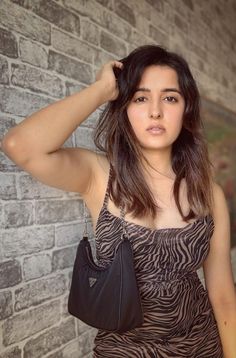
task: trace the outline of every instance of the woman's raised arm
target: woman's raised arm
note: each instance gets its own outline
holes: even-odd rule
[[[10,129],[3,139],[1,145],[3,151],[11,160],[45,184],[69,191],[77,191],[82,193],[88,186],[92,177],[93,171],[96,161],[96,156],[94,152],[79,148],[60,148],[72,133],[86,118],[100,106],[107,101],[113,100],[119,95],[113,70],[114,67],[122,67],[122,63],[115,61],[111,61],[104,65],[97,75],[96,82],[80,92],[58,101],[34,113],[16,126]]]

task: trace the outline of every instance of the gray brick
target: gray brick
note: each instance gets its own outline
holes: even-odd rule
[[[69,247],[54,251],[53,253],[52,260],[53,271],[60,270],[67,268],[69,268],[73,266],[75,258],[77,247],[78,246],[71,246],[73,247]]]
[[[98,120],[100,114],[100,110],[98,109],[90,115],[82,124],[82,127],[87,127],[93,129],[96,127],[96,124]],[[89,136],[91,139],[92,143],[91,143],[93,148],[94,147],[93,138],[93,130],[90,134],[89,132]]]
[[[63,322],[58,326],[53,328],[33,339],[31,339],[25,344],[24,351],[24,358],[40,358],[47,353],[53,350],[58,348],[64,344],[74,339],[75,337],[75,332],[74,319],[70,319],[65,322]]]
[[[36,216],[36,220],[37,224],[41,224],[54,223],[68,221],[76,220],[82,217],[82,210],[83,210],[81,201],[75,200],[52,200],[50,201],[40,201],[36,202],[36,208],[35,206]]]
[[[135,48],[139,46],[147,44],[147,37],[140,31],[138,31],[135,29],[134,28],[130,36],[129,40],[133,46],[132,47],[130,50],[131,51]]]
[[[3,211],[3,206],[0,202],[0,228],[2,228],[4,224]],[[0,261],[2,257],[2,252],[1,247],[0,245]],[[0,240],[0,244],[1,246],[1,242]],[[1,235],[1,231],[0,233]]]
[[[0,292],[0,320],[4,319],[12,315],[13,311],[12,298],[12,293],[9,291],[2,291],[4,292]]]
[[[40,92],[51,95],[53,97],[62,97],[64,93],[63,90],[63,82],[57,76],[46,73],[36,68],[25,65],[12,64],[12,73],[11,80],[12,84],[38,92]]]
[[[149,36],[155,40],[155,42],[161,45],[166,46],[166,45],[168,42],[168,36],[164,34],[164,33],[160,31],[155,27],[151,25],[149,27]]]
[[[103,31],[101,33],[101,40],[100,38],[101,47],[105,49],[107,51],[113,53],[121,58],[126,56],[126,48],[125,44],[116,38],[109,34]]]
[[[110,9],[113,10],[113,4],[112,0],[96,0],[96,1],[105,7]]]
[[[67,295],[63,297],[62,302],[62,318],[66,318],[71,317],[71,316],[68,311],[68,301],[69,287],[70,287],[69,284],[67,290],[68,294],[65,294]]]
[[[155,17],[155,21],[149,21],[142,16],[138,14],[136,17],[136,25],[135,29],[141,33],[143,35],[149,36],[149,27],[150,23],[152,23],[156,24],[158,20],[156,19],[156,15]],[[147,39],[147,43],[150,43],[150,39]]]
[[[8,63],[6,59],[2,57],[0,57],[0,83],[3,84],[9,84],[9,76]],[[1,42],[1,38],[0,40]]]
[[[58,308],[60,304],[60,300],[57,300],[41,306],[27,311],[16,315],[4,321],[2,328],[3,336],[3,344],[6,346],[16,342],[19,342],[24,339],[33,335],[38,332],[55,324],[60,320],[60,311]],[[33,355],[29,358],[35,357]]]
[[[113,33],[117,34],[117,32],[125,35],[125,28],[123,31],[122,26],[126,27],[125,26],[124,22],[120,23],[118,19],[114,19],[114,15],[110,15],[110,12],[106,11],[105,7],[99,4],[93,0],[87,1],[67,0],[63,0],[64,5],[76,11],[80,14],[84,15],[84,20],[82,17],[82,21],[87,21],[86,17],[93,23],[98,24],[102,27],[105,28]],[[82,27],[81,34],[82,38],[93,43],[97,44],[97,40],[98,36],[96,36],[96,40],[93,42],[91,39],[91,34],[89,34],[87,29],[88,39],[84,37],[83,30],[84,30],[83,25],[80,26]],[[94,40],[94,28],[92,28],[92,35]],[[113,7],[111,1],[111,5],[107,8]],[[100,31],[99,29],[97,35],[99,35]],[[117,27],[120,26],[120,29]],[[99,45],[99,38],[98,43]]]
[[[226,79],[224,75],[222,75],[222,78],[221,83],[222,83],[224,87],[228,88],[229,86],[228,80]],[[202,62],[201,61],[202,65],[201,67],[204,66],[204,63]],[[202,68],[201,68],[202,70],[204,69]]]
[[[79,358],[78,354],[79,348],[79,344],[77,339],[75,340],[70,342],[64,347],[54,353],[49,355],[47,358]]]
[[[118,36],[118,37],[127,41],[129,41],[130,35],[131,37],[132,28],[131,26],[117,16],[114,16],[114,14],[109,12],[104,12],[104,24],[107,30],[110,31],[111,34],[114,34]]]
[[[197,55],[204,59],[208,59],[208,56],[207,51],[192,41],[190,39],[189,46],[189,50],[194,54],[191,57],[191,58]]]
[[[0,4],[1,22],[3,25],[12,30],[20,33],[37,41],[41,42],[45,44],[50,44],[50,24],[30,13],[26,10],[22,8],[15,4],[11,3],[9,12],[9,0],[1,0]]]
[[[5,204],[4,207],[5,228],[15,227],[19,227],[23,226],[32,225],[33,221],[33,204],[29,202],[19,202],[13,201],[15,202],[10,202]]]
[[[95,149],[95,145],[93,139],[93,131],[91,128],[79,127],[78,127],[75,132],[75,136],[76,146],[85,148],[90,149]]]
[[[38,254],[40,255],[36,255],[28,257],[23,260],[23,275],[25,280],[28,281],[37,278],[39,278],[48,274],[52,272],[51,256],[48,254]]]
[[[80,20],[79,16],[78,16],[64,8],[58,4],[52,1],[44,0],[18,0],[17,2],[22,6],[26,8],[31,10],[41,17],[45,19],[51,23],[69,32],[74,33],[80,35]]]
[[[91,83],[93,78],[92,75],[92,69],[90,65],[86,64],[63,55],[50,50],[49,53],[49,69],[53,70],[57,72],[66,76],[85,83],[89,84]]]
[[[93,0],[88,1],[68,0],[62,0],[65,7],[67,7],[74,10],[80,14],[84,15],[90,19],[94,22],[100,24],[98,25],[104,26],[104,7],[99,4]]]
[[[93,358],[93,352],[89,352],[91,353],[85,355],[83,358]]]
[[[136,24],[135,15],[132,9],[124,2],[120,0],[116,0],[115,3],[115,11],[119,16],[125,20],[130,24],[135,27]]]
[[[193,0],[182,0],[182,1],[186,7],[187,6],[190,10],[194,11],[194,5],[192,1]]]
[[[80,335],[78,339],[79,344],[79,348],[80,348],[78,353],[79,355],[79,357],[83,357],[91,351],[93,347],[93,332],[90,330]]]
[[[87,324],[80,320],[77,320],[77,332],[79,336],[84,333],[90,330],[91,330],[91,326],[87,325]]]
[[[137,2],[136,0],[129,0],[127,3],[128,6],[134,10],[135,14],[135,16],[139,15],[145,19],[150,20],[152,12],[157,14],[157,11],[152,7],[145,1],[141,1]],[[124,0],[122,1],[126,2]]]
[[[20,38],[19,43],[19,56],[23,62],[24,62],[46,69],[48,68],[48,54],[46,50],[41,46],[39,44],[23,38]]]
[[[1,97],[0,105],[0,109],[2,112],[14,114],[25,117],[42,108],[53,102],[51,99],[41,97],[35,94],[26,93],[19,90],[15,88],[0,88],[0,99]]]
[[[22,277],[20,264],[18,261],[14,260],[8,260],[10,261],[1,262],[0,265],[0,289],[1,289],[13,286],[21,282],[22,281]]]
[[[81,91],[81,90],[86,88],[86,86],[80,84],[68,82],[66,82],[66,96],[68,96],[78,92]]]
[[[7,230],[3,232],[2,239],[2,243],[3,253],[5,257],[11,257],[25,255],[38,252],[44,250],[52,248],[54,243],[54,227],[26,227],[22,228]]]
[[[15,36],[9,31],[2,28],[0,28],[0,53],[12,58],[17,58],[18,56],[17,41]]]
[[[64,148],[69,147],[73,147],[74,145],[73,138],[73,134],[65,141],[67,142],[63,143],[62,147]],[[61,192],[64,192],[64,190],[61,190]],[[59,188],[58,190],[60,190]]]
[[[96,66],[99,70],[102,65],[103,65],[107,62],[114,59],[114,57],[113,55],[108,53],[104,51],[99,49],[99,50],[96,51],[96,55],[94,61],[95,66]]]
[[[8,132],[10,128],[16,125],[15,120],[11,118],[7,118],[6,116],[0,114],[0,141],[1,141],[4,135]]]
[[[0,190],[0,199],[7,200],[16,199],[17,195],[15,183],[15,176],[11,174],[4,173],[0,173],[0,183],[1,181]]]
[[[21,351],[19,347],[14,347],[2,353],[0,351],[0,358],[21,358]]]
[[[90,43],[95,45],[99,45],[100,31],[99,27],[97,26],[93,23],[89,21],[85,18],[81,18],[81,38],[86,41]]]
[[[163,12],[163,0],[146,0],[151,6],[159,12]]]
[[[23,174],[25,175],[21,175],[17,178],[19,185],[19,195],[21,199],[36,199],[49,198],[62,197],[64,193],[63,192],[62,190],[56,188],[50,187],[40,182],[33,177],[27,174]]]
[[[1,172],[18,172],[23,170],[21,169],[17,166],[0,150],[0,166]]]
[[[175,25],[182,31],[186,33],[188,32],[188,25],[187,21],[185,21],[177,14],[175,14],[174,19]]]
[[[21,288],[15,291],[15,310],[18,311],[27,308],[31,306],[38,305],[46,300],[57,297],[64,293],[66,289],[66,283],[64,274],[52,277],[34,281],[25,285]]]
[[[89,46],[80,40],[65,33],[57,29],[52,29],[52,45],[55,49],[59,51],[77,58],[81,60],[89,63],[93,63],[94,53],[93,49]]]
[[[73,224],[67,225],[57,226],[55,230],[55,234],[56,246],[60,247],[67,246],[73,244],[78,244],[80,238],[82,237],[84,229],[84,223],[79,223],[77,224]]]

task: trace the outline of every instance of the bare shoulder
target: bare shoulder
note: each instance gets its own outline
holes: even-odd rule
[[[228,210],[228,206],[225,194],[222,187],[217,182],[213,182],[212,188],[213,194],[213,212],[214,220],[218,221],[223,219],[227,220],[229,215]]]
[[[214,182],[212,187],[213,193],[213,217],[216,231],[228,231],[230,226],[229,210],[227,201],[225,195],[225,194],[222,188],[218,183]]]
[[[225,195],[223,189],[220,184],[218,184],[215,180],[212,185],[213,190],[213,194],[214,200],[218,202],[219,201],[224,201],[225,199]]]

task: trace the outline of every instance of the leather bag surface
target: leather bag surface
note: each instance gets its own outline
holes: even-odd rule
[[[97,265],[94,261],[90,244],[87,236],[83,237],[78,246],[77,252],[74,264],[71,284],[68,302],[68,309],[69,313],[91,326],[100,329],[122,333],[141,326],[143,322],[143,317],[142,306],[134,268],[132,245],[124,232],[121,241],[115,253],[114,258],[110,265],[104,268]]]

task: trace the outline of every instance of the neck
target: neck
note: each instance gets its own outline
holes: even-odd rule
[[[154,150],[144,150],[143,154],[145,158],[142,159],[142,165],[146,173],[154,179],[162,179],[167,177],[168,178],[174,180],[175,178],[175,174],[172,168],[171,157],[171,151],[169,150],[164,150],[160,151]]]

